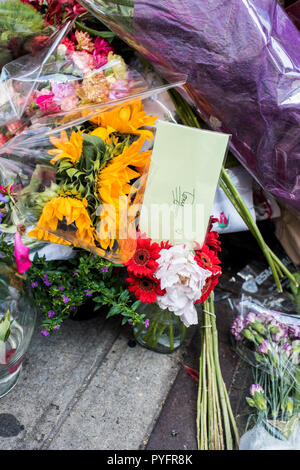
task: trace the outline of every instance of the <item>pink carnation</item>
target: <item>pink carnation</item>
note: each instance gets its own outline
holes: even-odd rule
[[[69,82],[63,83],[61,83],[53,82],[51,88],[52,86],[52,93],[53,91],[55,101],[64,99],[64,98],[72,96],[75,94],[75,90],[73,84]]]
[[[69,111],[77,107],[79,101],[77,97],[78,96],[72,95],[74,96],[69,96],[61,100],[60,105],[62,110],[65,111]]]
[[[67,49],[67,53],[71,53],[71,52],[75,51],[76,47],[74,42],[71,40],[67,38],[66,38],[62,41],[61,45],[62,43]]]
[[[36,100],[36,103],[39,107],[42,113],[43,114],[60,111],[59,110],[61,109],[57,106],[57,104],[54,100],[54,95],[55,94],[51,93],[50,94],[44,95],[39,96]]]
[[[97,68],[99,68],[103,66],[108,62],[107,59],[107,55],[103,54],[104,53],[99,53],[95,50],[94,49],[93,56],[96,69]]]
[[[97,52],[97,54],[103,54],[107,56],[111,50],[113,53],[113,49],[108,42],[104,39],[98,36],[95,40],[94,42],[95,52]]]
[[[72,53],[72,59],[75,64],[83,73],[87,73],[95,68],[93,55],[88,53],[88,52],[84,50],[82,51],[76,51]]]

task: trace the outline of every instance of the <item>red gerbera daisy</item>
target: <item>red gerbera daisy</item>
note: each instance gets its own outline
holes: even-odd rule
[[[217,252],[221,251],[221,243],[219,239],[219,235],[217,232],[213,231],[209,232],[208,232],[206,236],[205,243],[209,248],[215,252]]]
[[[210,250],[208,246],[204,244],[201,249],[195,250],[195,255],[194,259],[201,268],[207,269],[212,272],[212,276],[207,279],[203,290],[201,298],[196,301],[196,304],[203,302],[208,298],[212,290],[214,289],[218,282],[219,277],[222,272],[220,266],[220,261],[215,252],[216,251]]]
[[[165,292],[161,289],[159,280],[154,278],[144,276],[140,277],[134,276],[132,275],[126,279],[129,285],[128,290],[134,293],[135,297],[140,300],[144,303],[152,303],[156,301],[158,295],[164,295]]]
[[[151,238],[146,238],[139,237],[137,240],[137,245],[136,250],[132,258],[127,262],[123,264],[126,266],[129,273],[138,276],[145,276],[152,277],[158,266],[157,260],[160,255],[160,247],[158,243],[151,243]]]

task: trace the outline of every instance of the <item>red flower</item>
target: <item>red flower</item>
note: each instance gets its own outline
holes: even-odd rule
[[[0,146],[4,145],[7,141],[8,140],[10,140],[2,133],[0,133]]]
[[[211,231],[207,233],[205,241],[205,245],[206,245],[212,250],[216,253],[217,252],[221,251],[221,243],[219,239],[219,235],[218,233],[214,231]]]
[[[173,246],[170,244],[169,245],[169,241],[163,242],[162,240],[160,244],[160,249],[169,249]]]
[[[217,284],[219,277],[222,273],[220,265],[221,262],[217,256],[215,251],[210,249],[205,243],[201,249],[196,249],[195,252],[196,253],[194,258],[198,265],[203,268],[212,272],[212,276],[207,279],[203,290],[201,298],[196,301],[196,304],[203,302],[208,298],[210,294]]]
[[[151,243],[151,238],[143,238],[143,235],[140,235],[137,239],[137,245],[135,253],[129,261],[123,264],[127,267],[128,272],[137,276],[145,276],[152,277],[154,273],[158,266],[157,260],[160,255],[160,246],[156,243]]]
[[[63,45],[65,45],[67,49],[67,53],[74,52],[76,49],[75,43],[71,40],[69,38],[65,38],[62,42]]]
[[[129,283],[128,291],[134,293],[135,297],[140,300],[144,303],[152,303],[156,301],[158,295],[160,296],[164,295],[165,292],[161,290],[160,281],[157,279],[145,276],[139,277],[132,275],[125,280]]]

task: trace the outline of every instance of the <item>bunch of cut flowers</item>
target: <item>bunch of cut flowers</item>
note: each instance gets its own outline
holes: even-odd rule
[[[299,441],[300,391],[300,322],[298,317],[268,310],[248,299],[243,299],[239,307],[240,314],[236,317],[231,327],[231,331],[233,336],[237,352],[253,366],[254,383],[250,388],[250,397],[246,397],[249,406],[255,409],[255,413],[250,416],[256,423],[253,429],[248,433],[243,437],[242,446],[247,442],[247,448],[276,448],[276,444],[290,446],[295,438]],[[266,440],[262,443],[261,438],[262,433],[266,435]]]
[[[94,115],[101,112],[99,106],[109,102],[118,102],[147,88],[143,79],[136,71],[129,68],[122,57],[115,52],[111,44],[104,38],[99,35],[93,36],[81,29],[71,27],[71,23],[67,23],[53,34],[44,44],[40,44],[39,51],[34,54],[27,55],[5,65],[2,71],[0,83],[0,144],[4,145],[8,140],[24,131],[33,125],[39,124],[41,120],[51,116],[56,125],[74,122],[82,117],[82,113]]]

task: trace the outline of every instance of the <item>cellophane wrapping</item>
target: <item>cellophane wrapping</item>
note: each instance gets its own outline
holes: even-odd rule
[[[188,76],[184,95],[191,99],[211,128],[231,134],[231,149],[241,162],[264,188],[300,211],[300,144],[299,140],[300,108],[299,82],[300,76],[300,34],[277,0],[208,0],[204,2],[196,0],[158,0],[154,2],[149,0],[80,0],[81,4],[118,34],[159,69],[174,71],[184,70]]]
[[[116,263],[123,263],[133,256],[136,245],[136,229],[151,160],[151,150],[153,143],[156,118],[165,114],[166,109],[164,105],[154,99],[141,100],[134,98],[119,106],[112,106],[104,112],[82,120],[80,126],[51,126],[37,129],[29,129],[18,135],[1,148],[0,167],[1,185],[13,188],[14,196],[19,213],[23,216],[22,222],[26,225],[28,237],[53,243],[78,247],[91,251],[96,255],[109,259]],[[155,116],[146,111],[147,107],[151,107],[151,112],[158,111]]]

